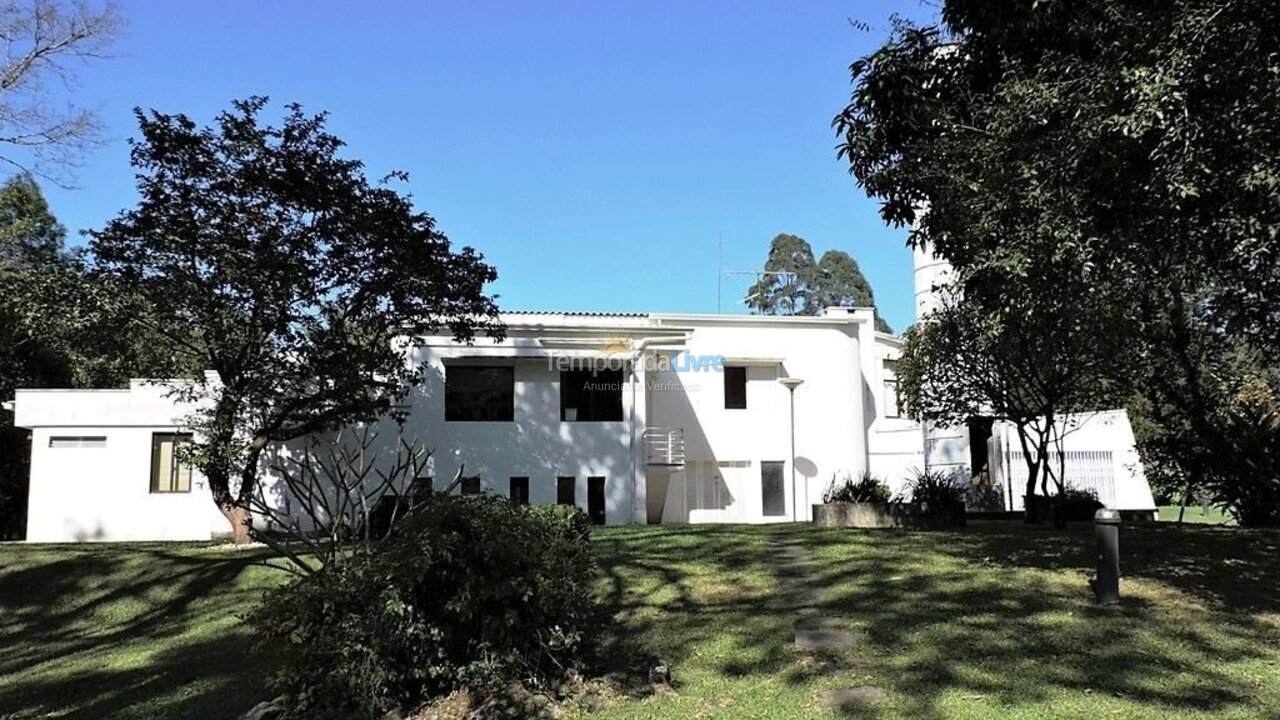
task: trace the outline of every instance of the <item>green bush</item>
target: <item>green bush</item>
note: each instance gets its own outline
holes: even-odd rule
[[[591,594],[597,569],[589,542],[590,523],[580,509],[560,506],[520,507],[490,496],[432,498],[400,521],[391,537],[364,553],[268,593],[261,608],[250,619],[267,644],[283,646],[283,665],[273,684],[294,711],[305,717],[380,717],[388,711],[409,709],[432,697],[463,687],[483,690],[517,680],[533,686],[549,684],[577,667],[593,612]]]
[[[1062,510],[1067,521],[1077,522],[1092,521],[1097,510],[1106,507],[1100,501],[1096,492],[1091,489],[1078,489],[1069,487],[1064,490],[1060,499]]]
[[[968,485],[955,476],[939,471],[916,471],[912,477],[908,479],[901,493],[901,500],[912,503],[930,507],[940,507],[964,503]]]
[[[864,472],[858,481],[854,481],[846,475],[844,481],[839,484],[834,476],[832,482],[822,497],[824,503],[885,503],[889,501],[891,494],[890,490],[886,484],[869,472]]]

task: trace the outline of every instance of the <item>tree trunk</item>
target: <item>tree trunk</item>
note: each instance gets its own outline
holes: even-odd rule
[[[230,524],[232,532],[232,540],[234,544],[239,545],[247,544],[251,541],[250,528],[251,519],[249,511],[245,508],[232,505],[224,506],[219,505],[219,509]]]

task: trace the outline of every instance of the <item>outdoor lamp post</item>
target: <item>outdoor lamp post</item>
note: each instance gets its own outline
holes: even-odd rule
[[[803,380],[799,378],[789,377],[778,380],[789,391],[790,401],[790,430],[792,497],[793,522],[798,521],[795,438],[795,409],[794,400],[796,388],[803,384]]]

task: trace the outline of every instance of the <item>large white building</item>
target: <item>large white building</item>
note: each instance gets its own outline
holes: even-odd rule
[[[819,317],[565,313],[505,313],[506,340],[462,345],[445,336],[428,338],[413,358],[428,369],[427,380],[409,400],[403,432],[435,451],[429,469],[437,487],[452,480],[460,465],[482,490],[539,503],[575,503],[603,523],[764,522],[807,520],[832,478],[857,477],[868,469],[897,483],[922,462],[919,426],[898,416],[892,371],[899,340],[875,330],[871,309],[831,308]],[[122,390],[19,390],[14,401],[15,423],[32,431],[28,541],[204,539],[227,530],[226,520],[215,510],[203,478],[176,462],[172,447],[189,432],[180,424],[189,411],[166,396],[165,387],[139,380]],[[784,379],[804,381],[794,390],[794,464],[791,394]]]
[[[466,491],[483,490],[535,503],[576,503],[602,524],[804,521],[833,480],[873,473],[896,490],[918,469],[941,470],[978,484],[973,503],[983,510],[1020,510],[1025,468],[1009,427],[980,419],[959,428],[921,427],[898,412],[894,368],[901,340],[875,330],[870,308],[830,308],[818,317],[520,312],[505,314],[506,339],[462,345],[445,336],[426,338],[411,358],[427,369],[427,381],[408,399],[402,433],[432,450],[430,480],[440,488],[465,467]],[[191,435],[182,423],[191,411],[172,400],[162,385],[137,380],[121,390],[19,390],[13,404],[16,425],[32,431],[28,541],[135,540],[206,540],[229,529],[199,474],[177,462],[173,448]],[[1109,508],[1150,511],[1154,506],[1123,410],[1078,417],[1065,445],[1070,483],[1093,489]],[[916,258],[917,315],[931,309],[935,287],[946,280],[946,266],[921,253]],[[268,489],[277,481],[269,470],[262,475]]]

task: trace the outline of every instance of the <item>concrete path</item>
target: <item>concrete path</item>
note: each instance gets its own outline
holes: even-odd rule
[[[847,621],[823,612],[819,599],[821,589],[818,583],[816,566],[801,542],[774,536],[772,540],[774,573],[779,585],[784,607],[791,609],[795,614],[793,644],[806,670],[816,675],[835,676],[847,674],[862,669],[865,665],[857,659],[855,634]],[[819,701],[826,706],[847,711],[884,700],[886,693],[879,687],[863,685],[820,692]]]

